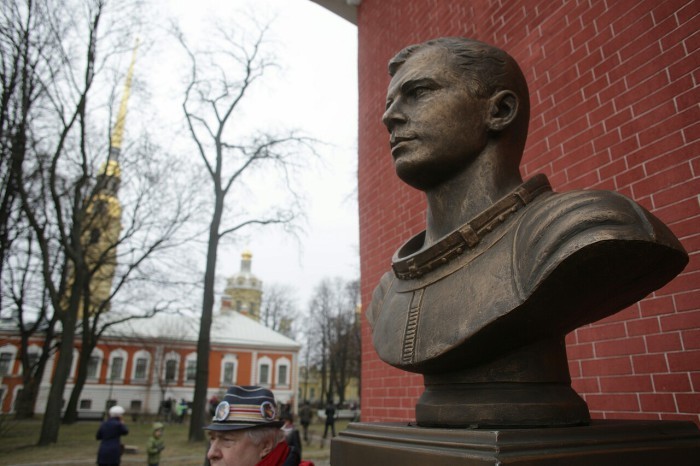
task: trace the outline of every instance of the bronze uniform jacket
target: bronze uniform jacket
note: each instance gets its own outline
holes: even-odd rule
[[[409,240],[394,256],[394,270],[385,274],[374,292],[367,316],[373,331],[373,344],[380,358],[391,365],[408,371],[427,373],[466,368],[483,362],[484,354],[496,356],[512,349],[552,336],[561,336],[578,327],[614,313],[635,302],[666,283],[679,273],[688,261],[686,252],[671,231],[648,211],[624,196],[609,191],[579,191],[560,194],[551,192],[545,177],[537,175],[547,185],[524,204],[512,208],[486,228],[474,244],[449,251],[439,243],[431,248],[437,255],[423,271],[416,267],[414,258],[422,253],[424,232]]]

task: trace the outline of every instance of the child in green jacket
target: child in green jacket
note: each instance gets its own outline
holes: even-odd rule
[[[148,466],[158,466],[161,452],[165,447],[162,438],[164,427],[163,423],[157,422],[153,424],[153,434],[149,439],[147,444]]]

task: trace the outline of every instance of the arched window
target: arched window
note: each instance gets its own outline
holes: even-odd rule
[[[194,383],[196,376],[196,372],[197,354],[198,353],[194,352],[187,355],[185,364],[185,381],[188,382]]]
[[[16,345],[6,344],[0,348],[0,377],[12,375],[14,371],[14,363],[16,359],[17,349]]]
[[[98,348],[94,348],[88,360],[87,371],[87,380],[98,380],[101,374],[102,360],[103,362],[104,355],[102,350]]]
[[[29,364],[29,368],[31,371],[35,371],[37,367],[36,367],[41,354],[41,349],[38,345],[32,344],[27,349],[28,360]]]
[[[276,385],[284,387],[290,385],[290,381],[291,377],[290,370],[291,364],[288,358],[279,358],[276,362]]]
[[[111,352],[109,358],[109,364],[108,371],[107,375],[108,381],[123,381],[125,374],[126,363],[128,355],[126,351],[122,349],[118,349]]]
[[[179,366],[180,355],[175,352],[170,352],[165,355],[162,374],[163,380],[167,383],[172,383],[177,381],[177,377]]]
[[[270,358],[266,357],[263,357],[258,360],[257,368],[258,370],[258,384],[262,386],[269,386],[271,383],[271,376],[272,362]]]
[[[238,369],[237,356],[234,354],[227,354],[222,358],[221,367],[221,386],[230,386],[236,384],[237,378],[237,367]]]
[[[131,379],[138,382],[144,382],[147,380],[148,372],[150,365],[150,361],[151,357],[150,352],[144,350],[140,350],[135,353],[133,357],[133,361]]]

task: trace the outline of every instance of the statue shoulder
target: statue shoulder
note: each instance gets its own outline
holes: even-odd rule
[[[518,225],[513,245],[514,251],[513,257],[516,280],[524,293],[551,273],[562,261],[592,245],[611,241],[624,242],[630,244],[655,244],[685,252],[676,237],[663,223],[642,207],[627,197],[610,191],[592,191],[577,191],[550,195],[535,203],[526,211]]]
[[[386,272],[381,278],[379,283],[373,293],[371,302],[366,312],[366,316],[371,327],[374,328],[375,323],[377,320],[381,311],[385,299],[395,279],[395,276],[393,272]]]

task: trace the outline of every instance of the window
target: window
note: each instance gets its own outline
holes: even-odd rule
[[[189,382],[194,382],[196,377],[197,353],[192,352],[186,356],[185,373],[185,380]]]
[[[162,367],[163,372],[162,376],[166,383],[175,382],[178,380],[179,365],[180,359],[180,355],[176,352],[172,351],[167,353],[164,357],[165,363],[163,369]]]
[[[84,410],[90,410],[92,407],[92,400],[90,399],[81,399],[79,405],[79,409]]]
[[[125,364],[128,355],[125,350],[120,349],[111,352],[110,357],[110,361],[109,368],[108,372],[109,380],[120,380],[124,379]]]
[[[286,365],[282,365],[278,367],[278,375],[277,384],[280,385],[286,385],[288,384],[287,379],[287,371],[288,367]]]
[[[124,359],[118,355],[117,357],[112,358],[112,362],[110,374],[110,380],[120,379],[122,374]]]
[[[145,358],[137,358],[135,364],[134,379],[141,380],[145,379],[147,370],[148,360]]]
[[[0,355],[0,376],[4,376],[10,374],[11,374],[12,364],[14,358],[14,354],[9,352],[2,352]]]
[[[260,373],[259,380],[260,384],[269,384],[269,365],[267,364],[261,364],[260,367]]]
[[[226,384],[233,384],[234,382],[234,375],[235,363],[233,362],[225,362],[224,364],[223,377],[223,382]]]
[[[142,401],[140,400],[131,400],[130,405],[130,411],[134,412],[138,412],[141,411],[142,405]]]
[[[237,379],[237,356],[234,354],[227,354],[222,358],[221,369],[221,386],[229,386],[235,384]]]
[[[186,363],[186,380],[189,381],[194,381],[196,377],[196,360],[188,360]]]
[[[167,361],[166,360],[165,371],[165,380],[169,382],[174,381],[176,380],[177,366],[177,361],[172,359]]]
[[[276,384],[282,386],[287,386],[290,384],[289,375],[289,368],[291,364],[289,359],[283,357],[278,359],[275,364],[276,364],[276,372],[277,376],[276,380]]]
[[[87,369],[87,379],[98,379],[101,374],[101,369],[103,358],[103,352],[98,348],[94,348],[88,360]]]
[[[258,384],[265,386],[265,385],[269,386],[271,382],[271,372],[272,362],[270,358],[266,357],[263,357],[258,360],[257,368],[258,366]]]
[[[313,400],[315,399],[315,389],[314,387],[310,387],[309,390],[310,399]]]
[[[149,366],[151,355],[148,351],[140,350],[135,353],[133,357],[133,365],[132,380],[140,381],[143,382],[148,378]]]

